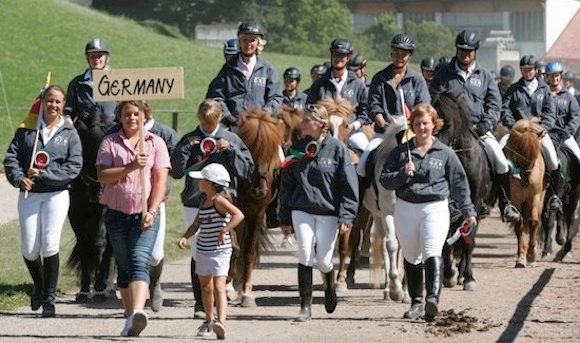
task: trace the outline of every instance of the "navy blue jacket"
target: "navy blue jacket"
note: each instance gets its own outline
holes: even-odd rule
[[[306,104],[307,96],[304,92],[297,91],[297,96],[291,99],[286,92],[287,91],[283,91],[283,104],[287,105],[295,109],[302,110],[304,110]]]
[[[34,184],[30,192],[38,193],[58,191],[68,189],[70,184],[80,173],[83,161],[82,148],[81,142],[76,130],[71,124],[66,121],[48,142],[43,141],[42,135],[38,135],[37,151],[46,151],[50,157],[49,163],[42,169],[40,175],[34,179]],[[22,180],[27,176],[27,172],[30,167],[32,152],[36,136],[36,130],[20,128],[16,132],[5,154],[4,165],[7,179],[14,187],[19,188]]]
[[[539,117],[544,128],[549,131],[553,128],[556,118],[556,113],[555,104],[546,83],[542,80],[538,78],[538,87],[531,97],[525,89],[525,83],[522,77],[520,80],[511,86],[506,92],[502,100],[502,106],[501,119],[503,125],[511,129],[515,122],[521,119],[529,119],[532,117]]]
[[[450,196],[455,202],[465,218],[477,215],[470,197],[470,189],[466,174],[462,165],[454,150],[440,142],[436,137],[433,144],[427,153],[423,157],[416,148],[416,142],[414,138],[408,143],[411,150],[411,159],[416,169],[414,177],[410,177],[405,173],[404,168],[409,159],[407,149],[407,144],[401,144],[392,151],[384,165],[380,178],[380,182],[386,189],[395,190],[396,196],[401,199],[413,203],[421,203],[444,200]]]
[[[347,70],[347,78],[340,94],[338,94],[335,85],[331,82],[333,69],[329,69],[324,75],[313,84],[309,91],[306,104],[314,104],[318,101],[327,97],[335,98],[338,95],[347,100],[356,107],[355,112],[350,119],[351,123],[356,120],[360,122],[363,125],[371,123],[369,119],[367,110],[368,104],[368,92],[365,86],[356,76],[353,71]]]
[[[230,188],[232,196],[236,197],[239,180],[249,178],[254,169],[254,163],[249,150],[240,138],[236,134],[219,127],[219,129],[213,137],[216,141],[222,138],[226,140],[230,143],[229,149],[212,153],[203,165],[211,163],[220,163],[227,169],[231,177]],[[171,157],[172,169],[171,176],[176,179],[182,178],[185,174],[186,169],[203,159],[203,153],[199,144],[191,145],[190,138],[194,137],[198,137],[202,140],[208,136],[198,126],[196,129],[186,134],[180,139],[175,148]],[[186,175],[185,182],[185,187],[181,194],[181,200],[184,206],[198,208],[205,197],[203,193],[199,192],[198,182]]]
[[[497,84],[491,72],[476,62],[473,72],[466,81],[456,70],[457,60],[455,56],[451,62],[438,70],[434,76],[429,88],[432,95],[444,89],[458,96],[462,96],[469,106],[472,118],[472,124],[475,125],[482,123],[488,132],[494,130],[500,118],[501,104],[501,98]]]
[[[554,127],[549,132],[550,137],[555,141],[561,143],[576,134],[576,132],[580,126],[580,107],[576,98],[564,89],[562,89],[554,96],[552,95],[555,103],[556,111],[556,119]]]
[[[416,105],[423,103],[431,103],[431,97],[424,79],[422,76],[411,69],[407,69],[406,74],[396,88],[392,83],[392,71],[393,67],[392,64],[386,68],[378,72],[372,79],[371,85],[369,89],[369,113],[370,117],[374,122],[374,117],[378,114],[382,114],[387,123],[391,122],[390,116],[402,116],[404,114],[399,93],[399,89],[402,87],[405,99],[405,103],[411,110]]]
[[[64,115],[70,116],[73,121],[78,118],[84,120],[89,116],[93,115],[96,113],[105,113],[111,120],[115,121],[115,110],[118,102],[95,102],[93,99],[92,84],[92,80],[86,76],[91,75],[88,69],[83,73],[77,76],[69,83],[66,96],[66,104],[63,111]]]
[[[337,216],[341,222],[351,227],[358,210],[359,199],[358,194],[358,178],[346,145],[328,134],[321,144],[319,152],[311,159],[299,161],[282,170],[280,177],[280,219],[282,225],[292,225],[291,214],[292,210],[298,210],[317,215],[328,215]],[[306,144],[310,142],[312,138],[304,138],[293,145],[294,150],[303,151]]]
[[[283,100],[282,91],[279,78],[273,66],[266,60],[257,55],[256,63],[252,74],[248,80],[237,66],[239,58],[235,58],[224,64],[216,77],[212,82],[208,90],[207,98],[214,98],[219,102],[222,108],[223,117],[222,121],[228,126],[235,121],[238,116],[250,108],[254,107],[267,110],[274,116],[278,115],[280,106]]]

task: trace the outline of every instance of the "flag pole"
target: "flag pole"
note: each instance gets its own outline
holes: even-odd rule
[[[33,167],[38,144],[40,129],[43,113],[43,109],[42,98],[41,102],[38,115],[36,127],[35,139],[32,151],[31,158],[29,166],[29,169]],[[45,89],[49,86],[51,79],[51,72],[49,71],[45,80],[45,83],[43,87],[40,91],[40,96],[41,98]],[[25,200],[28,196],[28,190],[26,190],[24,196]]]
[[[401,106],[403,117],[405,117],[405,122],[404,120],[405,126],[404,125],[405,133],[403,137],[406,139],[405,145],[406,143],[407,150],[408,162],[411,163],[412,161],[411,157],[411,153],[409,143],[409,136],[408,138],[409,131],[408,118],[406,117],[405,108],[406,105],[404,96],[404,92],[402,88],[403,87],[399,87],[399,93],[401,102]],[[410,178],[414,176],[414,172],[411,171],[409,174]]]
[[[139,103],[139,114],[138,118],[139,134],[139,143],[138,141],[139,154],[145,154],[144,147],[144,113],[145,107],[142,100]],[[146,193],[145,169],[141,167],[140,172],[141,199],[141,203],[142,217],[144,218],[148,210],[147,202],[148,196],[144,193]]]

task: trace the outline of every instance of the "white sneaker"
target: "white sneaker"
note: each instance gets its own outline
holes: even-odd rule
[[[132,315],[131,329],[129,331],[129,336],[135,337],[139,336],[139,335],[147,325],[149,321],[149,317],[147,317],[147,313],[144,312],[146,311],[140,310],[135,310]]]
[[[128,337],[132,327],[132,324],[135,313],[132,314],[126,318],[126,321],[123,329],[121,332],[120,336],[123,337]]]

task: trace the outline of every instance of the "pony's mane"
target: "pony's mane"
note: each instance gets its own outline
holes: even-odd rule
[[[506,152],[506,157],[516,164],[520,168],[524,170],[530,170],[534,165],[536,160],[541,152],[540,137],[544,132],[539,123],[539,118],[534,118],[532,119],[523,119],[516,122],[513,127],[505,148]]]
[[[273,166],[279,161],[278,149],[283,139],[283,123],[277,118],[272,117],[268,111],[252,108],[243,113],[238,119],[238,129],[237,133],[249,149],[256,164],[266,162]]]
[[[475,135],[472,128],[471,112],[463,95],[457,94],[445,89],[440,89],[432,95],[431,103],[439,115],[439,118],[443,119],[443,126],[437,135],[443,143],[448,144],[455,138],[464,137],[468,134],[473,138]],[[461,145],[462,141],[458,141],[457,144]],[[455,148],[461,148],[460,146]]]
[[[324,107],[327,111],[329,115],[337,115],[347,120],[347,122],[350,116],[354,111],[356,107],[349,102],[349,101],[344,98],[340,96],[336,96],[335,98],[331,97],[326,97],[318,101],[317,104]]]
[[[407,118],[404,116],[392,116],[390,124],[386,128],[383,136],[385,140],[378,146],[376,154],[380,156],[386,156],[390,154],[390,151],[396,147],[398,143],[397,140],[397,134],[405,129]]]

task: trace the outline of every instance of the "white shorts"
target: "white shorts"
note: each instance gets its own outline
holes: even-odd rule
[[[211,275],[212,277],[225,276],[227,277],[229,272],[231,256],[232,254],[231,250],[229,251],[221,251],[213,253],[197,253],[195,258],[196,266],[196,274],[200,276],[206,276]]]

